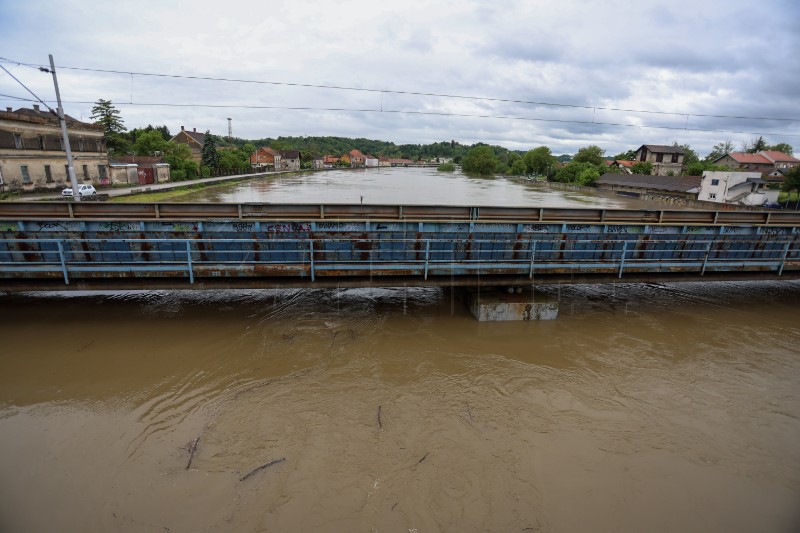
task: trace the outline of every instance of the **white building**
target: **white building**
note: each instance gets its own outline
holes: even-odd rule
[[[778,190],[770,190],[766,188],[766,183],[760,172],[706,171],[703,176],[697,200],[744,205],[759,206],[771,202],[776,202],[779,192]]]

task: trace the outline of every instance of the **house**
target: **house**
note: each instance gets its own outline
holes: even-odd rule
[[[366,157],[359,150],[355,149],[349,152],[350,162],[350,167],[364,167],[366,162]]]
[[[638,197],[644,194],[658,194],[672,197],[693,199],[697,197],[702,180],[702,176],[664,176],[652,175],[605,173],[594,183],[599,190],[615,191],[619,195]]]
[[[780,152],[772,151],[761,151],[755,154],[739,152],[734,152],[726,154],[713,161],[713,164],[727,167],[733,170],[757,172],[764,174],[768,174],[776,170],[784,174],[789,170],[800,163],[800,160]]]
[[[791,156],[778,151],[762,151],[758,153],[773,162],[774,169],[780,171],[785,174],[790,170],[800,164],[800,160]]]
[[[325,168],[324,163],[324,159],[325,158],[318,156],[313,159],[312,166],[313,170],[320,170]]]
[[[365,156],[365,166],[368,167],[378,167],[379,165],[379,161],[377,157],[368,154],[366,155]]]
[[[606,165],[611,168],[612,167],[617,168],[623,173],[632,174],[632,166],[637,162],[628,160],[613,160],[611,161],[606,161]]]
[[[268,147],[259,147],[250,157],[250,163],[253,168],[258,169],[275,170],[280,168],[281,160],[281,153]]]
[[[280,170],[300,170],[300,152],[296,150],[283,150],[279,151],[280,157],[280,164],[279,166]]]
[[[700,190],[698,196],[698,200],[734,204],[757,206],[777,201],[779,191],[766,189],[767,182],[762,178],[761,172],[706,171],[703,176]]]
[[[378,163],[380,167],[387,167],[392,166],[391,163],[390,158],[389,158],[385,156],[379,156],[378,161],[379,159],[379,163]]]
[[[200,164],[202,159],[202,150],[205,139],[205,134],[197,132],[195,127],[192,131],[185,130],[184,126],[181,126],[181,131],[169,140],[172,142],[188,145],[192,154],[192,158],[196,163]]]
[[[330,155],[327,155],[323,156],[323,167],[326,168],[334,168],[337,164],[339,162],[339,158],[335,156]]]
[[[666,176],[679,176],[683,166],[685,156],[685,152],[682,148],[674,146],[658,145],[642,145],[636,152],[634,162],[650,162],[653,166],[653,175]]]
[[[38,104],[31,109],[23,108],[14,111],[9,107],[0,112],[0,189],[12,191],[30,191],[36,189],[61,189],[70,183],[59,118],[50,112],[41,110]],[[66,115],[68,135],[77,182],[91,182],[98,185],[108,181],[108,159],[102,126],[82,122]]]

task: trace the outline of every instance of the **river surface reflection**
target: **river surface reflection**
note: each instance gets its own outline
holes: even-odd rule
[[[439,288],[19,295],[0,298],[0,531],[477,531],[708,532],[797,531],[800,489],[800,282],[577,286],[551,286],[542,288],[560,302],[560,318],[550,322],[478,323],[466,312],[453,291]],[[284,459],[241,480],[259,466]]]
[[[325,203],[431,205],[587,207],[660,209],[661,205],[618,196],[607,196],[590,193],[552,189],[518,178],[466,176],[460,172],[439,172],[434,168],[387,168],[334,170],[294,175],[273,175],[236,184],[206,189],[175,198],[180,202],[214,202]]]

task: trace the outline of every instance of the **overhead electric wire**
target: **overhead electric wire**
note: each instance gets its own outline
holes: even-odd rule
[[[40,98],[23,83],[17,78],[8,70],[2,65],[0,65],[0,69],[4,71],[20,85],[27,91],[39,102],[45,106],[49,111],[53,112],[55,111],[51,108]]]
[[[670,115],[674,116],[750,120],[799,122],[800,118],[759,117],[707,114],[648,110],[642,110],[561,103],[532,101],[463,95],[395,90],[389,89],[364,88],[345,86],[259,80],[252,80],[232,78],[224,78],[130,71],[81,67],[59,66],[60,69],[134,76],[157,77],[165,78],[255,84],[351,91],[419,96],[426,96],[457,99],[533,105],[581,109],[649,114]],[[44,66],[16,61],[6,58],[0,57],[0,62],[4,62],[34,68],[41,68]]]

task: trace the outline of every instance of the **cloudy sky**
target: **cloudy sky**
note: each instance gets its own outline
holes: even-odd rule
[[[47,64],[50,52],[54,55],[66,113],[88,120],[93,101],[109,98],[120,110],[127,127],[166,124],[174,134],[182,126],[227,135],[227,117],[232,117],[233,135],[244,138],[325,135],[372,138],[402,143],[425,143],[454,139],[462,143],[485,142],[523,151],[544,144],[558,154],[571,154],[587,144],[599,144],[610,155],[645,144],[690,144],[702,157],[718,142],[731,139],[737,147],[760,134],[771,144],[787,142],[800,152],[800,3],[795,0],[609,1],[408,0],[395,2],[306,0],[151,2],[0,0],[0,57],[11,61],[0,63],[48,103],[55,98],[51,76],[24,64]],[[0,69],[0,106],[31,106],[12,97],[30,98],[30,94]],[[197,78],[218,78],[249,81],[217,81]]]

